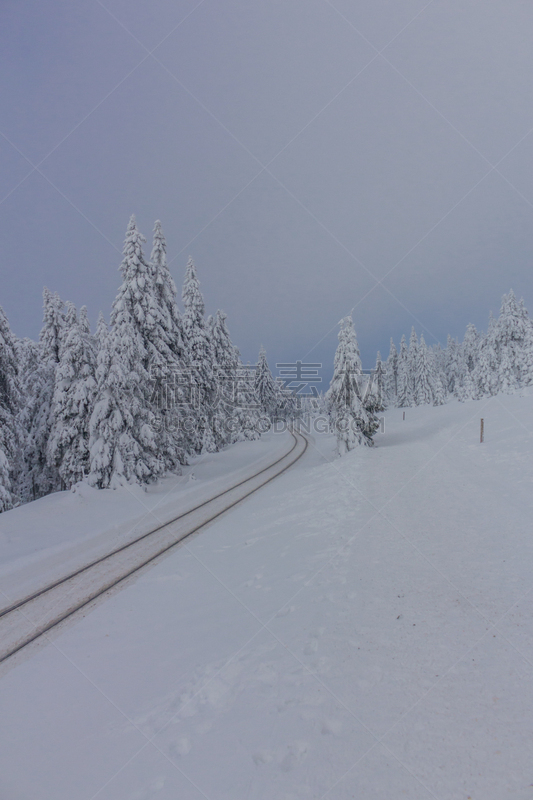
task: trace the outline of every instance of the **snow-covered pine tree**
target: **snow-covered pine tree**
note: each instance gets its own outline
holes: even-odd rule
[[[384,382],[385,392],[385,397],[388,405],[396,404],[398,392],[398,353],[396,347],[392,338],[390,340],[390,349],[385,368],[385,378]]]
[[[105,334],[100,320],[97,337],[101,343],[97,361],[97,400],[90,421],[90,468],[89,483],[99,488],[113,488],[126,482],[148,482],[160,476],[167,466],[161,453],[157,419],[151,407],[150,358],[158,359],[147,331],[153,330],[157,320],[157,305],[151,270],[146,263],[142,249],[144,237],[139,233],[133,215],[127,229],[120,269],[123,281],[113,305],[111,315],[111,330]]]
[[[146,354],[139,350],[139,342],[133,325],[127,314],[120,313],[111,330],[106,334],[97,359],[97,377],[98,389],[97,400],[90,421],[90,466],[89,483],[98,488],[116,488],[127,482],[145,483],[155,479],[163,473],[165,465],[158,452],[157,434],[154,430],[154,416],[146,404],[143,383],[148,380],[148,375],[141,365]]]
[[[428,350],[422,333],[417,349],[416,368],[414,385],[415,387],[415,394],[414,399],[416,405],[428,404],[433,403],[436,395],[436,378],[433,361],[432,352]]]
[[[433,400],[433,406],[439,406],[444,404],[446,400],[445,386],[445,382],[442,373],[435,371],[434,393]]]
[[[255,440],[259,438],[262,431],[265,431],[267,421],[263,416],[261,410],[261,405],[255,391],[255,370],[251,367],[249,363],[245,366],[240,361],[237,373],[236,411],[238,419],[238,440]],[[268,427],[270,424],[270,420],[268,420]]]
[[[232,344],[226,321],[227,315],[219,309],[210,327],[214,365],[213,366],[216,384],[216,395],[215,406],[213,410],[213,432],[216,444],[219,448],[238,440],[240,432],[240,417],[238,413],[237,397],[238,372],[240,364],[239,350]]]
[[[377,354],[375,367],[369,383],[369,389],[364,401],[364,406],[366,410],[375,414],[383,411],[385,407],[385,394],[384,385],[385,371],[379,350]]]
[[[524,353],[522,365],[522,386],[528,386],[533,384],[533,321],[528,315],[528,325],[523,345],[524,349]],[[525,315],[527,315],[527,311],[524,306]],[[520,302],[523,307],[523,299]]]
[[[456,379],[455,384],[455,396],[462,402],[475,399],[477,398],[477,388],[474,379],[474,371],[478,363],[480,346],[480,337],[474,325],[470,323],[467,327],[463,341],[459,349],[460,356],[458,362],[461,373]]]
[[[68,332],[62,345],[60,362],[57,366],[55,376],[55,386],[52,404],[52,425],[47,450],[47,458],[48,464],[58,469],[63,488],[69,488],[87,475],[89,471],[89,425],[96,398],[96,353],[93,339],[88,328],[87,310],[84,306],[80,312],[80,323],[73,317],[66,328]]]
[[[22,355],[28,358],[28,365],[32,365],[31,369],[26,368],[22,374],[24,405],[19,418],[26,433],[23,464],[20,476],[21,495],[25,501],[38,498],[59,489],[61,482],[57,469],[47,461],[48,442],[52,425],[52,401],[55,384],[55,374],[64,341],[65,322],[64,305],[57,293],[52,294],[45,286],[43,293],[43,323],[39,338],[39,344],[26,347]]]
[[[447,392],[456,396],[458,392],[461,382],[461,378],[465,371],[465,366],[462,359],[462,350],[457,340],[448,335],[447,342],[445,365],[447,386]]]
[[[479,355],[479,350],[480,336],[475,326],[470,323],[467,326],[462,345],[462,353],[463,361],[469,373],[473,372],[476,366]]]
[[[150,261],[152,267],[156,290],[157,306],[160,312],[160,325],[166,342],[180,363],[180,365],[186,364],[186,348],[184,338],[183,321],[177,303],[177,291],[176,286],[168,268],[166,252],[166,242],[163,232],[161,223],[158,219],[154,224],[153,239],[153,244]]]
[[[377,418],[363,407],[358,380],[361,374],[361,362],[352,317],[347,315],[340,323],[339,341],[334,360],[334,372],[330,386],[325,396],[330,419],[336,434],[338,455],[343,455],[360,444],[373,445],[372,437],[379,426]]]
[[[496,323],[491,311],[487,332],[480,342],[478,362],[472,374],[477,397],[496,395],[500,389],[499,372],[499,361],[497,349],[497,334]]]
[[[403,334],[400,345],[400,351],[398,357],[398,384],[397,405],[402,408],[411,406],[413,402],[411,391],[411,384],[408,352],[405,335]]]
[[[78,313],[75,304],[70,301],[66,301],[65,306],[63,328],[61,334],[59,353],[59,360],[61,360],[62,351],[69,333],[74,326],[78,324]]]
[[[503,295],[500,315],[495,326],[495,342],[499,365],[499,381],[501,390],[511,394],[527,382],[527,348],[529,343],[530,321],[522,300],[519,304],[511,288],[508,295]]]
[[[267,361],[266,352],[265,348],[261,344],[255,375],[255,392],[264,414],[271,419],[275,418],[278,407],[279,401],[279,388],[274,380]]]
[[[192,378],[195,383],[194,395],[197,399],[197,406],[194,410],[197,422],[194,448],[196,452],[201,452],[204,446],[212,446],[212,435],[206,432],[207,426],[211,427],[212,434],[212,407],[215,396],[215,383],[213,369],[213,360],[212,345],[205,319],[205,305],[193,259],[189,257],[182,293],[182,298],[184,306],[183,327],[189,362],[193,370]]]
[[[156,417],[159,434],[159,448],[168,470],[179,471],[179,465],[187,462],[187,451],[192,451],[192,444],[183,424],[183,408],[180,393],[184,375],[188,372],[189,367],[184,340],[183,325],[176,299],[176,287],[168,269],[166,254],[166,242],[160,221],[156,220],[154,227],[153,244],[149,266],[148,286],[153,295],[151,304],[153,324],[145,327],[142,333],[145,338],[152,389],[151,408]]]
[[[410,337],[407,361],[409,381],[409,392],[413,403],[416,403],[416,399],[417,391],[416,386],[417,374],[418,352],[418,338],[414,327],[413,325]]]
[[[8,319],[0,306],[0,513],[13,507],[18,501],[14,479],[20,470],[20,453],[23,442],[23,436],[18,417],[22,402],[22,392],[18,374],[16,340],[10,328]]]
[[[42,345],[43,355],[48,362],[59,363],[61,344],[65,326],[65,317],[64,304],[57,293],[52,294],[45,286],[43,292],[43,323],[40,334],[39,339]]]

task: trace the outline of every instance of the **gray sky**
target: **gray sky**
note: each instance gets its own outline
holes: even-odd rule
[[[172,273],[180,288],[188,254],[196,261],[209,313],[224,308],[233,338],[247,360],[253,361],[262,342],[271,363],[299,359],[332,363],[338,320],[352,309],[365,367],[372,367],[378,347],[386,357],[390,337],[424,329],[427,342],[445,341],[447,332],[460,337],[469,321],[485,329],[489,310],[498,311],[502,293],[512,287],[533,313],[533,4],[519,0],[374,0],[180,0],[3,0],[0,12],[0,172],[1,303],[18,335],[36,337],[41,324],[43,284],[79,305],[87,304],[93,325],[101,308],[107,316],[118,285],[122,243],[129,215],[135,213],[150,252],[153,220],[162,219]]]

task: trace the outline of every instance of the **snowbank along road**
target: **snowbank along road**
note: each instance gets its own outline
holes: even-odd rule
[[[294,430],[291,434],[293,444],[286,453],[267,466],[243,479],[211,498],[187,510],[168,522],[117,548],[19,601],[0,610],[0,664],[90,603],[169,551],[189,536],[283,473],[304,455],[309,441],[300,433]]]

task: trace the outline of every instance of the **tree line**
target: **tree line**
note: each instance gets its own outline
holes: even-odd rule
[[[325,397],[325,405],[336,432],[338,453],[342,454],[361,444],[371,445],[378,426],[376,414],[388,407],[403,408],[427,404],[438,406],[453,398],[463,402],[504,393],[511,393],[533,384],[533,323],[522,300],[518,301],[512,290],[502,297],[500,312],[497,318],[490,315],[487,333],[478,332],[473,324],[468,324],[463,342],[448,336],[446,349],[437,344],[428,347],[422,333],[419,339],[413,326],[408,344],[404,334],[398,350],[391,338],[389,356],[383,364],[379,351],[372,375],[364,376],[352,316],[341,319],[332,383]]]
[[[155,222],[150,260],[145,257],[142,247],[146,241],[132,215],[126,233],[120,270],[123,279],[111,309],[109,326],[100,312],[95,333],[91,333],[86,306],[79,309],[45,288],[43,294],[43,323],[38,342],[16,337],[0,307],[0,511],[71,486],[84,478],[95,488],[114,488],[129,482],[148,483],[171,471],[176,473],[194,454],[215,452],[236,441],[257,438],[274,416],[290,413],[290,399],[268,369],[265,349],[261,348],[257,365],[243,365],[238,349],[232,343],[224,311],[206,319],[204,301],[193,259],[188,260],[182,293],[183,311],[178,308],[176,287],[167,265],[165,238],[160,221]]]

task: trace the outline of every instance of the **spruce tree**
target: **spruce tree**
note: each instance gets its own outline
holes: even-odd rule
[[[326,397],[327,408],[336,434],[338,455],[343,455],[360,444],[373,445],[372,438],[379,425],[375,416],[364,408],[361,400],[359,382],[361,374],[361,362],[352,318],[349,316],[340,321],[339,341],[334,360],[334,373]]]
[[[499,363],[499,381],[501,390],[507,393],[512,393],[522,386],[527,380],[527,357],[526,353],[529,337],[530,321],[523,302],[518,302],[511,288],[508,295],[503,295],[500,315],[495,326],[495,342]]]
[[[46,360],[52,363],[59,363],[60,353],[65,324],[65,316],[64,305],[57,293],[52,294],[45,286],[43,292],[43,323],[40,334],[39,339],[42,345],[43,355]]]
[[[378,351],[376,359],[376,364],[369,383],[369,390],[365,398],[364,405],[365,409],[373,413],[382,412],[385,408],[385,393],[384,386],[386,373],[382,363],[380,352]]]
[[[416,405],[429,404],[433,402],[436,394],[436,386],[435,388],[436,377],[433,364],[432,354],[427,347],[422,333],[418,344],[415,377],[415,395],[414,399]]]
[[[240,362],[238,350],[232,343],[226,321],[227,315],[222,311],[218,310],[211,326],[212,351],[213,355],[216,386],[216,399],[213,414],[213,433],[216,444],[219,448],[238,440],[240,432],[240,418],[237,412],[237,395],[238,373]]]
[[[47,462],[57,468],[64,488],[68,488],[85,477],[89,471],[89,425],[96,398],[96,354],[93,340],[87,328],[88,324],[85,306],[80,313],[81,325],[76,319],[70,322],[66,339],[63,344],[61,357],[55,373],[55,387],[52,405],[52,424],[47,450]]]
[[[179,465],[187,462],[186,452],[191,446],[183,425],[183,413],[178,390],[188,366],[183,336],[183,326],[176,300],[176,287],[168,269],[166,255],[166,242],[159,219],[155,224],[152,250],[147,278],[147,285],[153,298],[151,302],[153,324],[141,330],[148,353],[148,368],[151,380],[151,409],[157,420],[159,449],[167,468],[175,472],[180,470]]]
[[[189,257],[182,293],[184,307],[183,322],[183,327],[189,362],[191,366],[191,379],[194,384],[195,407],[193,411],[196,419],[196,426],[195,437],[192,443],[196,452],[201,452],[204,446],[211,446],[211,435],[206,433],[206,428],[210,426],[212,435],[212,408],[215,397],[215,384],[213,370],[213,361],[212,346],[205,318],[205,305],[193,260]]]
[[[167,466],[159,451],[158,421],[151,407],[150,358],[154,351],[153,343],[147,334],[157,323],[157,308],[151,271],[145,261],[142,249],[144,237],[138,232],[133,215],[127,229],[120,269],[123,281],[113,305],[111,316],[111,330],[105,333],[100,320],[97,336],[101,343],[97,361],[97,400],[90,421],[90,468],[89,483],[99,488],[115,487],[129,481],[144,483],[158,478]]]
[[[398,353],[396,347],[392,338],[391,337],[389,354],[386,363],[384,387],[385,385],[385,396],[388,404],[394,404],[397,402],[398,390]]]
[[[447,393],[457,396],[461,382],[461,378],[465,371],[465,367],[462,360],[462,352],[457,340],[448,335],[447,342],[445,365],[447,385]]]
[[[473,372],[473,378],[476,389],[476,394],[478,397],[489,396],[497,394],[500,388],[499,379],[499,362],[496,343],[496,331],[495,322],[491,311],[487,332],[480,342],[478,362]]]
[[[398,357],[398,384],[397,405],[402,408],[412,406],[411,384],[409,364],[408,351],[405,336],[403,334],[400,345],[400,351]]]
[[[22,403],[22,392],[17,369],[17,354],[15,338],[11,331],[8,320],[2,308],[0,306],[0,512],[10,509],[18,502],[14,480],[20,469],[20,452],[23,442],[23,434],[19,424],[18,414]]]
[[[416,387],[418,356],[418,338],[414,327],[413,325],[410,337],[407,361],[409,388],[409,392],[412,402],[416,404],[416,400],[417,392]]]
[[[39,344],[26,349],[26,354],[33,362],[33,370],[25,370],[23,382],[25,405],[21,412],[20,418],[26,434],[26,445],[24,451],[24,462],[21,474],[21,492],[24,500],[39,498],[61,488],[61,480],[58,470],[47,458],[48,443],[53,422],[52,402],[55,385],[55,376],[64,341],[65,323],[64,305],[57,293],[53,294],[45,287],[43,291],[43,323],[39,338]]]
[[[279,399],[278,388],[270,370],[267,360],[265,348],[261,344],[255,375],[255,392],[260,404],[263,413],[272,420],[276,415]]]

